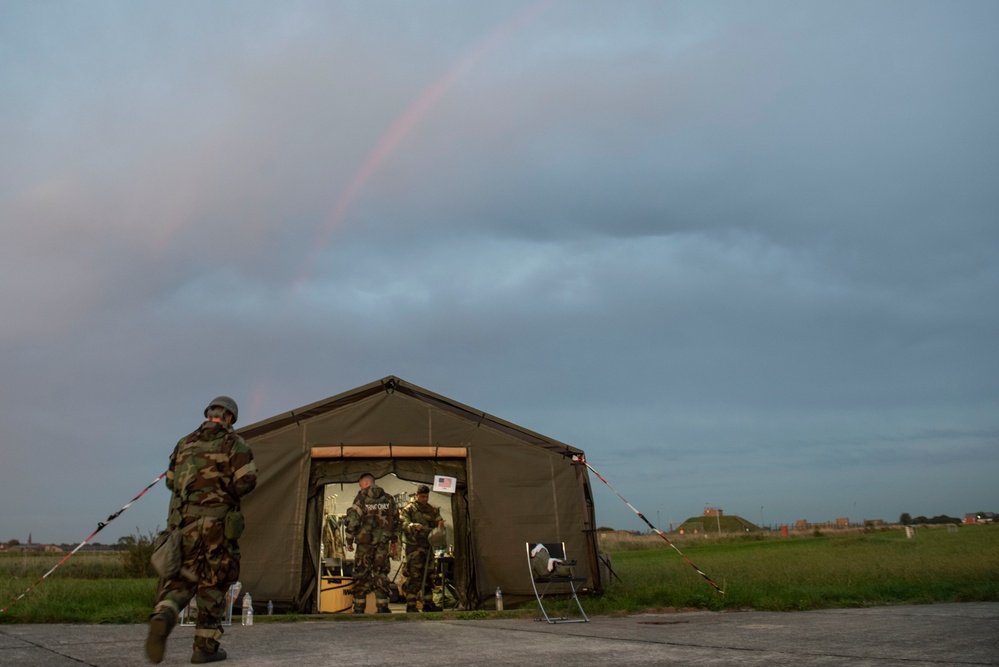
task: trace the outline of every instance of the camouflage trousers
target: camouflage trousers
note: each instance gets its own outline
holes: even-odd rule
[[[405,561],[402,574],[406,578],[402,588],[408,605],[413,605],[422,598],[424,602],[433,602],[432,592],[435,581],[435,559],[428,545],[407,545]]]
[[[377,605],[388,605],[390,596],[390,584],[388,576],[390,569],[390,548],[387,544],[378,544],[358,545],[354,561],[352,595],[355,610],[364,608],[367,594],[374,591]]]
[[[224,523],[222,519],[203,517],[185,516],[182,523],[183,536],[183,557],[181,570],[175,577],[161,581],[155,611],[171,610],[176,618],[194,597],[198,608],[194,645],[211,652],[218,648],[218,639],[223,635],[222,622],[226,613],[225,597],[231,584],[237,581],[240,569],[238,544],[224,537]]]

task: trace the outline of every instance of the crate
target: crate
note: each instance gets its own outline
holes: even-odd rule
[[[323,613],[341,613],[353,611],[353,597],[351,593],[351,589],[354,579],[345,577],[321,577],[319,611]]]

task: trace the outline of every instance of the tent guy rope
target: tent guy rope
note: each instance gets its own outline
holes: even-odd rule
[[[131,500],[116,512],[112,514],[103,522],[99,522],[95,531],[75,548],[38,579],[31,586],[4,608],[0,609],[0,613],[4,613],[29,593],[40,583],[50,575],[100,532],[105,527],[120,515],[162,479],[167,475],[166,471],[164,471]]]
[[[630,508],[656,533],[671,547],[700,575],[721,594],[724,595],[724,591],[710,578],[691,561],[655,526],[638,510],[629,502],[602,476],[588,463],[582,455],[574,454],[571,459],[575,462],[582,463],[610,489]]]

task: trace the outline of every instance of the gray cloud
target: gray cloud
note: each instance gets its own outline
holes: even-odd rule
[[[445,2],[370,6],[320,3],[112,4],[95,11],[61,3],[0,8],[0,221],[0,377],[0,502],[24,508],[0,520],[0,539],[73,540],[160,474],[174,440],[195,425],[204,401],[221,392],[239,398],[245,424],[391,374],[587,450],[591,463],[647,514],[682,520],[710,503],[755,521],[781,522],[991,510],[996,434],[999,232],[996,226],[996,11],[990,3],[893,2],[791,7],[782,3],[729,4],[504,2],[474,8]],[[164,496],[158,490],[108,531],[109,539],[162,522]],[[615,495],[598,489],[599,522],[642,529]]]

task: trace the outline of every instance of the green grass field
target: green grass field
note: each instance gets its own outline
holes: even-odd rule
[[[121,552],[80,552],[72,557],[0,616],[0,623],[128,623],[145,621],[155,599],[157,580],[148,578],[138,579],[130,578],[126,554]],[[63,558],[66,554],[20,554],[0,553],[0,609],[7,607]]]
[[[999,601],[999,526],[964,526],[952,532],[944,528],[921,529],[909,540],[902,530],[786,538],[736,535],[678,539],[676,546],[726,592],[721,595],[657,535],[615,537],[601,534],[601,548],[611,554],[614,573],[602,597],[588,597],[583,603],[589,614],[619,614],[655,609],[722,609],[793,610],[939,602]],[[79,553],[1,616],[0,623],[144,623],[153,603],[157,582],[153,579],[129,579],[118,554]],[[0,554],[0,609],[7,606],[59,560],[61,555],[23,555]]]
[[[675,543],[682,553],[726,592],[721,595],[657,535],[642,537],[655,548],[614,551],[611,544],[602,545],[612,552],[612,566],[622,581],[612,577],[604,596],[587,604],[595,613],[665,608],[795,610],[917,603],[999,600],[999,526],[965,526],[952,533],[944,528],[918,530],[912,540],[902,530],[809,537],[759,539],[752,536],[739,540],[727,537]]]

